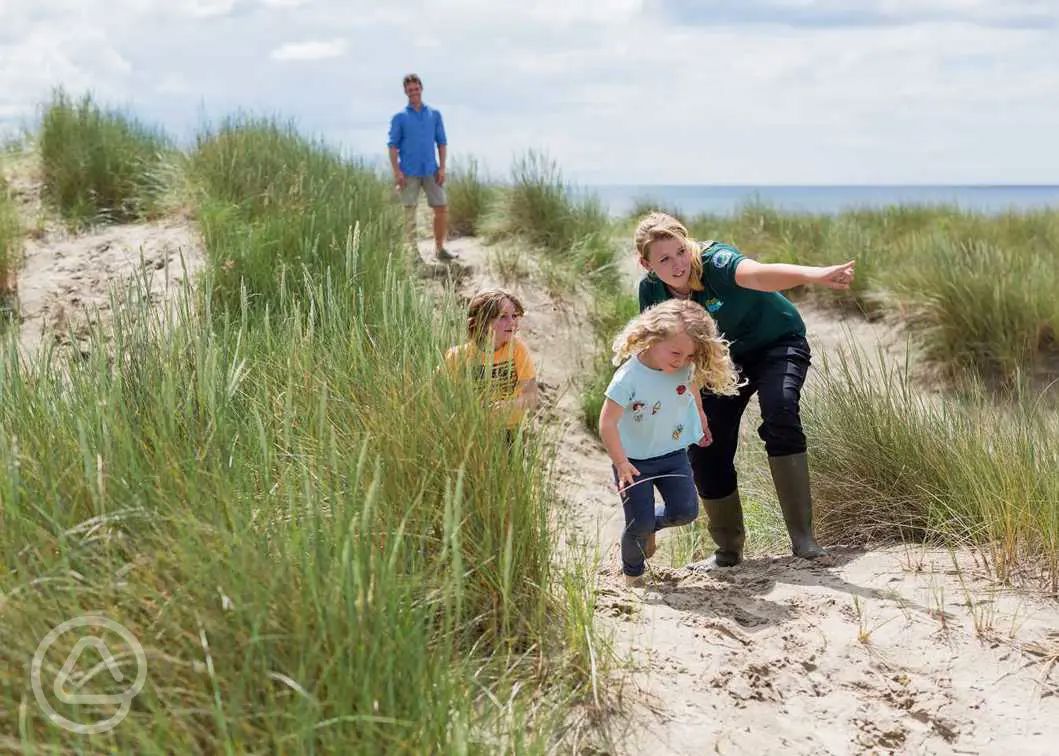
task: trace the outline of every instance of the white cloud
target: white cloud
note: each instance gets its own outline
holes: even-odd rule
[[[589,182],[799,183],[894,182],[1056,182],[1059,162],[1050,133],[1059,131],[1059,70],[1053,60],[1059,43],[1058,0],[867,0],[860,4],[827,0],[747,0],[738,4],[709,0],[545,0],[520,6],[488,0],[403,0],[385,3],[370,0],[41,0],[31,3],[0,4],[0,128],[16,126],[59,84],[125,105],[185,138],[203,121],[241,110],[294,117],[306,132],[342,142],[342,146],[371,159],[383,154],[389,116],[404,105],[400,77],[413,70],[423,77],[427,102],[443,110],[453,158],[474,154],[497,173],[506,173],[512,157],[530,147],[547,149],[572,179]]]
[[[164,76],[156,86],[155,91],[161,94],[176,95],[185,95],[193,92],[191,85],[183,75],[179,73],[171,73]]]
[[[1007,0],[1003,4],[987,0],[862,0],[854,4],[848,0],[745,0],[737,4],[723,0],[652,0],[651,6],[669,18],[698,25],[760,24],[777,26],[810,27],[903,26],[942,21],[1001,27],[1052,28],[1056,25],[1056,0]]]
[[[275,49],[270,54],[271,59],[279,61],[313,61],[339,57],[345,54],[346,48],[346,42],[342,39],[335,39],[325,41],[319,40],[291,43],[286,43]]]
[[[237,0],[180,0],[172,6],[177,10],[196,18],[209,18],[229,15],[235,8]]]
[[[51,89],[60,85],[77,94],[90,90],[103,98],[120,99],[124,93],[124,84],[132,70],[130,63],[117,48],[104,30],[96,28],[26,26],[17,42],[4,44],[0,41],[0,109],[9,132],[31,119],[38,105],[50,96]]]

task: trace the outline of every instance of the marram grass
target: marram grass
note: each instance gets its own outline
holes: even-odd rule
[[[0,174],[0,333],[13,310],[17,272],[21,262],[22,233],[17,212],[4,177]]]
[[[565,181],[556,163],[542,153],[531,150],[516,159],[512,167],[511,184],[500,189],[498,198],[492,203],[482,226],[485,236],[491,240],[515,239],[531,248],[541,251],[544,265],[551,266],[551,277],[563,280],[564,287],[571,291],[584,284],[609,287],[619,285],[613,264],[615,252],[609,220],[598,198],[591,195],[580,196]]]
[[[118,111],[102,109],[89,94],[76,101],[59,89],[45,107],[38,141],[44,178],[44,195],[64,217],[76,225],[134,220],[150,216],[165,191],[164,157],[171,149],[168,138],[160,131],[143,124],[130,115]]]
[[[400,233],[374,195],[377,184],[307,149],[300,156],[288,133],[278,140],[289,162],[272,165],[270,180],[254,164],[267,158],[257,149],[229,153],[228,176],[242,187],[224,194],[204,179],[202,207],[217,214],[208,240],[211,266],[194,302],[185,302],[169,323],[142,311],[117,320],[109,347],[98,341],[82,362],[18,364],[11,341],[0,365],[0,552],[0,731],[20,749],[83,748],[86,741],[48,723],[28,690],[28,664],[40,639],[59,622],[90,611],[105,611],[142,642],[150,665],[147,684],[118,728],[92,737],[92,748],[109,751],[348,752],[541,752],[554,747],[571,722],[571,704],[598,697],[599,660],[586,584],[567,579],[556,563],[549,509],[554,498],[538,443],[524,438],[511,447],[468,383],[437,369],[443,349],[456,340],[461,313],[454,299],[427,303],[409,282],[391,253]],[[244,262],[258,252],[237,238],[249,228],[281,256],[270,276],[218,280],[228,259]],[[272,210],[292,221],[298,201],[328,202],[327,185],[335,192],[300,244],[267,218]],[[337,220],[338,207],[348,209],[344,231]]]
[[[959,398],[919,393],[902,371],[880,366],[856,352],[824,368],[802,406],[809,442],[819,530],[830,541],[912,538],[975,546],[987,555],[998,578],[1008,579],[1025,570],[1043,570],[1055,591],[1059,571],[1059,416],[1038,398],[1026,396],[1002,403],[982,389]]]
[[[987,216],[944,206],[930,207],[897,206],[880,209],[848,211],[834,216],[782,213],[759,203],[750,203],[731,216],[700,216],[689,221],[694,237],[729,240],[762,261],[822,265],[857,259],[857,278],[851,290],[838,292],[813,286],[791,295],[856,309],[871,316],[897,310],[925,343],[927,356],[959,381],[970,375],[1011,384],[1019,373],[1032,373],[1059,356],[1059,298],[1054,296],[1059,268],[1059,210],[1040,210]]]
[[[481,232],[483,221],[498,193],[498,186],[481,176],[478,161],[473,156],[462,163],[455,165],[453,170],[447,176],[445,186],[448,204],[448,233],[453,236],[476,236]]]

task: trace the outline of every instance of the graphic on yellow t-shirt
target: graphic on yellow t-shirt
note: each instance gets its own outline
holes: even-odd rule
[[[528,349],[520,339],[516,338],[489,354],[475,344],[470,342],[450,349],[444,359],[451,368],[469,367],[474,381],[481,394],[490,404],[512,400],[517,396],[518,383],[535,379],[535,369]],[[509,426],[518,425],[524,414],[524,410],[519,409],[510,411],[504,422]]]

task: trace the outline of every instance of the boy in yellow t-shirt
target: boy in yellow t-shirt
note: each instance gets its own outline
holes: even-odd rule
[[[527,347],[517,336],[519,321],[525,312],[521,303],[514,295],[499,289],[481,291],[471,299],[468,308],[468,342],[449,349],[445,356],[445,362],[451,369],[469,369],[476,384],[485,399],[504,419],[509,430],[513,430],[518,426],[526,412],[536,407],[538,400],[538,391],[533,362]]]

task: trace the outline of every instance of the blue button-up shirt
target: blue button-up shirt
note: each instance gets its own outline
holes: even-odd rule
[[[409,106],[392,117],[390,128],[388,146],[399,149],[399,164],[404,175],[416,177],[433,175],[438,169],[435,153],[435,145],[446,145],[447,141],[441,113],[423,103],[418,111]]]

